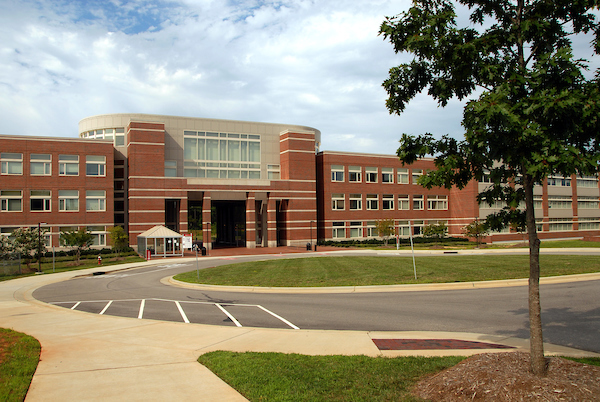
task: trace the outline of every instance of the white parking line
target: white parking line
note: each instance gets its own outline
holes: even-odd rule
[[[301,329],[290,322],[278,315],[272,312],[260,305],[255,305],[259,308],[271,315],[280,320],[289,326],[294,329]]]
[[[112,300],[108,302],[104,308],[99,314],[99,315],[103,315],[105,311],[109,308],[112,303]]]
[[[175,303],[185,323],[190,323],[190,322],[187,317],[180,304],[178,301],[175,301]]]
[[[82,302],[78,302],[70,309],[75,310],[77,306],[80,306],[78,305]]]
[[[242,325],[226,310],[219,304],[215,303],[216,306],[223,312],[234,322],[237,327],[242,327]]]
[[[143,318],[143,314],[145,306],[145,299],[142,299],[140,305],[138,317],[138,319],[142,319]]]

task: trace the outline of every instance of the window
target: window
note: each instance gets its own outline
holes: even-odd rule
[[[423,230],[424,222],[422,221],[414,221],[412,227],[413,225],[413,235],[415,236],[419,236],[423,234]]]
[[[51,154],[30,154],[30,175],[51,175]]]
[[[401,210],[408,210],[410,209],[409,196],[407,195],[399,195],[398,198],[398,209]]]
[[[492,183],[491,177],[490,176],[490,172],[486,170],[485,170],[482,175],[482,176],[479,181],[481,183]]]
[[[598,197],[590,196],[579,196],[577,200],[577,204],[579,209],[599,209],[600,205],[600,201]]]
[[[600,228],[600,217],[580,217],[579,220],[579,230],[599,230]]]
[[[335,210],[343,210],[344,208],[344,194],[332,194],[332,209]]]
[[[104,190],[86,190],[86,211],[106,211],[106,194]]]
[[[267,169],[268,179],[272,180],[276,180],[280,179],[280,165],[267,165]],[[232,171],[230,169],[229,173],[228,178],[232,178],[232,174],[231,176]],[[239,178],[239,173],[238,176],[234,178]]]
[[[385,210],[393,210],[394,208],[394,195],[383,195],[382,198],[382,209]]]
[[[350,222],[350,237],[353,238],[357,238],[362,237],[362,222]]]
[[[349,172],[349,182],[361,182],[361,167],[359,166],[349,166],[348,170]]]
[[[400,184],[408,184],[409,182],[409,178],[408,169],[406,168],[400,168],[398,169],[397,170],[397,183]]]
[[[35,212],[47,212],[51,211],[51,190],[30,190],[30,211]]]
[[[106,244],[106,228],[103,226],[89,226],[85,229],[93,236],[92,242],[92,246],[105,246]]]
[[[578,176],[577,179],[576,184],[577,182],[577,187],[598,188],[598,178],[594,176]]]
[[[333,222],[332,225],[333,225],[332,236],[334,238],[345,238],[345,226],[344,222]]]
[[[334,182],[343,182],[344,180],[344,166],[338,165],[332,165],[331,168],[331,180]]]
[[[413,195],[413,210],[423,210],[424,208],[424,200],[423,195]]]
[[[550,221],[549,226],[549,231],[569,231],[573,229],[572,218],[550,218],[549,221]]]
[[[378,233],[376,225],[376,222],[372,221],[368,221],[370,222],[367,222],[367,237],[378,237]]]
[[[561,195],[555,196],[549,195],[548,198],[548,207],[554,209],[571,209],[572,207],[572,201],[571,197],[567,196],[559,196]]]
[[[366,182],[369,183],[377,183],[378,168],[374,167],[367,167],[365,168],[365,172]]]
[[[59,211],[64,212],[68,211],[73,212],[79,211],[79,192],[76,190],[59,190]]]
[[[571,180],[570,178],[558,177],[549,177],[548,180],[548,184],[549,186],[553,186],[570,187],[571,185]]]
[[[165,160],[164,176],[167,177],[177,177],[177,161],[169,161]]]
[[[124,128],[119,128],[115,129],[115,146],[124,146],[125,142]]]
[[[0,210],[3,212],[22,212],[22,191],[18,190],[0,190],[0,202],[1,206]]]
[[[538,196],[534,195],[534,209],[542,209],[543,206],[542,201],[542,196]]]
[[[106,156],[87,155],[86,158],[86,176],[105,176],[106,174],[105,170],[106,160]]]
[[[79,155],[59,155],[59,176],[79,176]]]
[[[413,169],[412,172],[412,184],[418,184],[417,182],[420,176],[421,177],[423,174],[423,170],[421,169]]]
[[[393,168],[382,168],[382,183],[392,183],[394,182],[393,177]]]
[[[0,155],[0,161],[1,171],[0,169],[2,175],[23,175],[23,158],[21,153],[6,153],[2,152]]]
[[[408,221],[399,221],[398,226],[398,235],[401,237],[410,237],[410,226]]]
[[[378,210],[378,195],[376,194],[367,194],[367,210]]]
[[[362,210],[362,194],[350,194],[349,197],[349,209],[352,210]]]
[[[59,227],[59,234],[60,232],[59,239],[59,243],[61,246],[65,246],[65,242],[62,233],[65,232],[75,232],[79,230],[80,229],[76,226],[62,226],[64,227]]]
[[[448,208],[448,201],[447,196],[433,195],[428,195],[427,198],[428,210],[447,210]]]

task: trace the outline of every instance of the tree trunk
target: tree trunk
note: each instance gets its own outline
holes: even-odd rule
[[[539,286],[540,270],[539,259],[540,241],[537,235],[535,220],[533,194],[533,182],[530,175],[524,174],[524,184],[526,207],[526,221],[529,240],[530,273],[529,280],[529,315],[530,337],[530,349],[531,369],[534,375],[543,377],[546,373],[546,363],[544,354]]]

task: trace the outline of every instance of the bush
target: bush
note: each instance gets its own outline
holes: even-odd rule
[[[323,246],[349,247],[358,246],[364,246],[369,245],[374,246],[386,244],[383,239],[371,238],[370,239],[360,240],[342,240],[338,241],[326,240],[328,241],[319,240],[317,244]],[[413,237],[413,244],[429,244],[454,243],[469,243],[467,239],[460,237],[447,237],[442,240],[430,238],[418,237]],[[400,245],[403,246],[410,245],[410,238],[400,238]],[[389,240],[389,245],[395,245],[396,240],[393,238]]]

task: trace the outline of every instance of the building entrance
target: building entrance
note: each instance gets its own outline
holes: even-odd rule
[[[246,205],[245,201],[213,201],[211,207],[211,218],[213,229],[213,247],[246,247]]]

